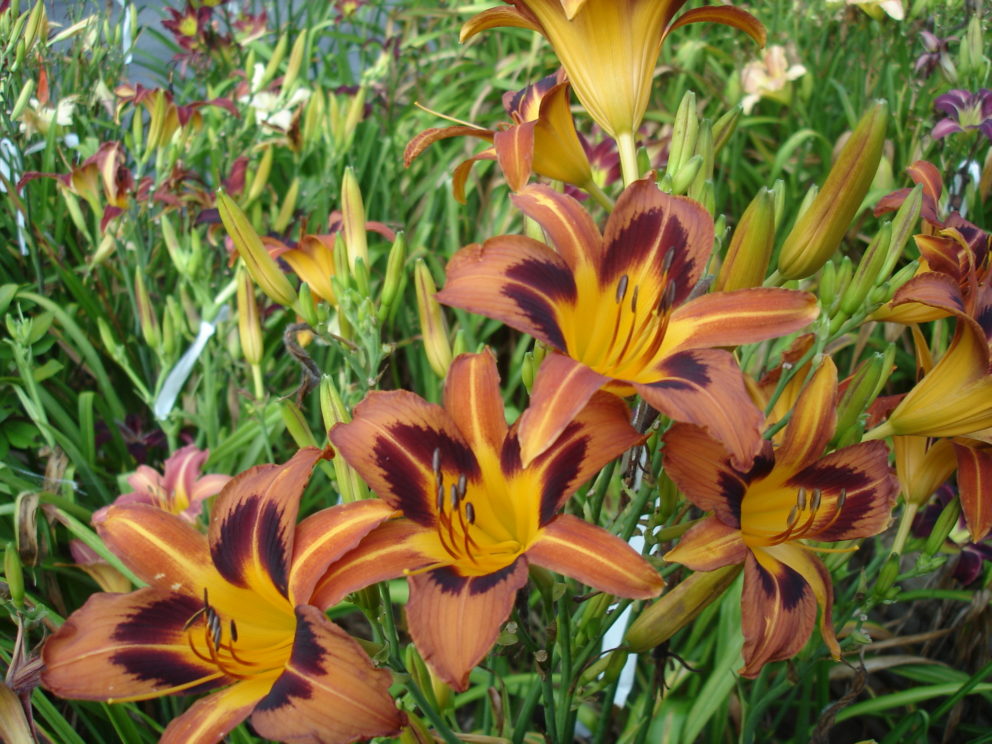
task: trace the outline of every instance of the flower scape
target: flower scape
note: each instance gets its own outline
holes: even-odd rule
[[[4,245],[0,257],[0,534],[5,549],[0,587],[0,741],[16,744],[347,744],[351,742],[530,744],[987,741],[992,722],[992,202],[992,66],[986,50],[992,10],[985,2],[692,3],[687,0],[494,0],[473,4],[371,0],[170,0],[162,6],[0,0],[0,183]]]

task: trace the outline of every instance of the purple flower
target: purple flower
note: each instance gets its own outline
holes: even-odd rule
[[[982,575],[984,561],[992,561],[992,543],[987,539],[977,543],[969,541],[962,519],[943,547],[958,551],[957,559],[953,566],[953,578],[963,586],[968,586]],[[914,519],[912,526],[912,532],[916,537],[925,538],[930,535],[938,518],[949,502],[957,496],[957,488],[950,483],[946,483],[937,490],[929,503],[921,509]]]
[[[929,77],[938,67],[945,79],[953,83],[956,77],[956,72],[949,48],[950,42],[957,41],[957,37],[952,37],[941,38],[924,29],[920,34],[925,52],[918,57],[914,64],[914,70],[917,74],[921,74],[924,79]]]
[[[988,139],[992,141],[992,91],[983,88],[976,93],[959,89],[955,89],[937,97],[934,104],[935,110],[948,116],[938,122],[933,129],[932,136],[937,140],[952,133],[961,132],[967,129],[976,129],[982,132]]]

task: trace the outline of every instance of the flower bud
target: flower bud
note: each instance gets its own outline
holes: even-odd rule
[[[273,223],[273,230],[277,233],[283,233],[291,220],[293,215],[298,198],[300,186],[300,180],[298,176],[295,176],[285,194],[278,213]]]
[[[880,572],[877,580],[873,589],[873,594],[878,598],[886,598],[899,575],[900,565],[900,556],[897,552],[896,554],[890,554]]]
[[[351,421],[351,415],[342,400],[330,377],[325,375],[320,381],[319,394],[322,418],[325,430],[329,430],[338,423],[347,423]],[[352,467],[347,464],[343,457],[335,457],[332,461],[335,473],[336,484],[343,503],[350,503],[367,497],[368,493],[367,489]]]
[[[389,317],[401,293],[404,282],[404,271],[407,253],[404,233],[402,231],[397,234],[388,256],[386,272],[381,291],[377,313],[378,318],[381,324]]]
[[[672,176],[667,171],[662,181],[668,181],[671,185],[668,193],[675,195],[684,194],[689,187],[693,184],[698,175],[702,173],[705,160],[701,154],[696,154],[691,156],[681,168]]]
[[[274,147],[271,146],[266,148],[255,172],[245,198],[245,207],[251,204],[260,196],[268,181],[272,166],[274,153]]]
[[[292,400],[287,398],[282,400],[280,406],[280,410],[284,423],[298,448],[319,446],[301,410]]]
[[[237,292],[238,326],[242,355],[247,362],[252,365],[258,365],[261,361],[263,353],[263,340],[259,310],[254,294],[254,287],[247,271],[243,266],[239,266],[237,273]]]
[[[633,651],[638,653],[654,647],[671,638],[676,632],[696,618],[710,603],[719,598],[734,581],[742,569],[742,565],[736,564],[705,572],[697,571],[644,610],[627,631],[624,643]]]
[[[735,130],[742,114],[742,106],[738,104],[729,110],[714,123],[712,127],[713,147],[714,155],[721,150]]]
[[[959,499],[952,499],[944,508],[934,524],[931,534],[927,537],[924,547],[924,553],[928,556],[934,556],[942,546],[956,526],[961,514],[961,508]]]
[[[343,218],[342,227],[343,237],[347,252],[349,266],[353,270],[357,260],[362,259],[368,265],[368,257],[365,210],[359,185],[352,169],[348,167],[345,171],[341,188],[341,197]]]
[[[268,83],[273,80],[280,64],[285,56],[288,45],[288,33],[284,32],[280,37],[267,64],[261,76],[253,86],[253,93],[263,90]]]
[[[981,71],[986,63],[983,46],[983,20],[981,12],[973,12],[967,26],[965,37],[960,47],[959,68],[962,75],[966,76],[974,72]]]
[[[666,173],[670,173],[674,179],[689,160],[695,151],[699,124],[698,116],[696,110],[696,98],[694,92],[690,90],[685,92],[675,116],[668,162]]]
[[[776,232],[783,221],[785,203],[785,184],[782,179],[778,179],[773,183],[772,190],[774,197],[774,204],[775,226]],[[807,194],[808,198],[812,200],[812,196]]]
[[[696,155],[702,156],[703,160],[702,164],[691,182],[688,192],[689,197],[701,202],[705,201],[705,191],[707,182],[712,180],[714,161],[714,151],[712,129],[708,121],[704,121],[698,132],[696,147]],[[681,172],[678,179],[682,178]]]
[[[306,145],[312,145],[322,134],[325,113],[325,96],[320,86],[316,86],[305,105],[301,134],[302,142]]]
[[[292,307],[297,301],[297,295],[289,281],[265,249],[259,237],[245,214],[230,197],[221,191],[217,195],[218,211],[225,228],[231,237],[252,278],[269,297],[276,302],[287,307]]]
[[[307,32],[301,32],[294,43],[289,58],[281,86],[281,91],[286,92],[291,91],[301,68],[305,51],[307,46],[308,36]]]
[[[135,273],[135,285],[134,289],[140,327],[146,343],[153,349],[157,349],[161,341],[158,319],[150,300],[144,281],[142,272],[139,268]]]
[[[876,173],[881,158],[888,115],[887,103],[878,100],[865,114],[842,149],[825,182],[808,210],[800,216],[782,246],[779,257],[779,272],[787,279],[805,278],[816,272],[836,250],[860,206]]]
[[[35,89],[35,82],[33,78],[28,78],[25,82],[16,100],[13,108],[10,114],[10,118],[15,120],[19,118],[23,111],[26,107]]]
[[[837,415],[833,449],[853,444],[859,441],[862,430],[858,420],[876,396],[879,389],[892,368],[892,355],[876,353],[861,364],[848,384],[837,406]],[[889,347],[894,351],[894,346]]]
[[[713,291],[729,291],[761,286],[764,280],[774,246],[775,227],[774,195],[771,190],[762,187],[744,212],[733,234],[724,260],[713,286]]]
[[[345,148],[350,147],[354,134],[355,130],[364,117],[366,90],[363,84],[350,100],[344,117],[342,135]]]
[[[12,542],[8,542],[5,547],[4,558],[4,574],[10,596],[11,601],[15,608],[19,610],[23,608],[24,602],[24,585],[22,565],[15,546]]]
[[[887,258],[891,242],[892,224],[888,223],[882,226],[871,241],[849,283],[844,289],[840,299],[839,308],[848,317],[853,316],[863,305],[870,291],[879,283],[885,279],[880,274],[884,264],[888,263]]]
[[[417,259],[414,273],[417,299],[418,313],[424,345],[429,364],[438,377],[444,378],[452,360],[452,354],[446,325],[440,305],[435,297],[436,287],[428,268],[422,259]]]

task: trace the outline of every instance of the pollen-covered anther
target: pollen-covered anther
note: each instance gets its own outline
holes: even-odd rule
[[[820,510],[823,503],[823,490],[816,488],[809,494],[804,487],[800,487],[797,491],[795,503],[789,511],[786,520],[785,530],[772,537],[768,544],[773,545],[780,544],[787,541],[801,538],[813,528],[818,518],[822,516]],[[829,519],[826,523],[817,526],[817,533],[822,532],[834,524],[840,515],[846,500],[846,490],[842,489],[833,504]]]

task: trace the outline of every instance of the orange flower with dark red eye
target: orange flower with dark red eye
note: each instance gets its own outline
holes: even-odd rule
[[[664,469],[693,504],[713,514],[691,528],[665,558],[701,572],[744,562],[744,585],[741,603],[744,640],[742,676],[756,677],[765,663],[791,657],[805,645],[821,607],[821,634],[832,655],[839,660],[840,650],[831,625],[832,587],[829,572],[814,552],[834,550],[808,545],[806,541],[833,542],[874,536],[886,528],[899,486],[887,462],[888,450],[882,442],[860,443],[823,455],[836,425],[837,373],[832,361],[827,357],[798,399],[778,447],[769,442],[748,470],[734,466],[725,449],[696,426],[676,424],[664,435]]]
[[[403,718],[389,697],[390,674],[373,669],[362,647],[308,603],[315,583],[329,563],[358,543],[366,533],[394,513],[391,507],[375,499],[324,510],[295,525],[299,499],[315,464],[325,453],[309,447],[285,464],[256,466],[233,479],[217,498],[207,538],[178,516],[144,503],[110,507],[96,527],[106,544],[148,586],[128,594],[95,594],[48,640],[43,650],[43,685],[61,697],[112,702],[138,701],[170,694],[210,693],[169,724],[160,741],[167,744],[215,743],[248,716],[260,736],[281,741],[346,742],[398,732]]]
[[[656,597],[664,584],[656,570],[619,538],[576,517],[557,513],[569,496],[613,458],[644,439],[628,424],[629,412],[622,400],[607,393],[596,394],[545,452],[526,467],[521,461],[517,429],[506,425],[495,362],[490,353],[458,356],[449,369],[442,408],[406,391],[373,392],[355,408],[353,422],[337,425],[329,435],[334,445],[380,497],[404,515],[373,530],[357,548],[332,564],[313,594],[316,606],[330,606],[348,593],[382,580],[408,574],[410,589],[407,617],[411,638],[440,677],[458,689],[466,688],[469,672],[490,650],[519,590],[527,582],[529,562],[543,566],[611,594],[633,598]]]
[[[762,415],[749,397],[739,367],[730,352],[716,348],[759,341],[797,330],[815,319],[819,309],[812,294],[781,289],[748,289],[692,297],[713,247],[713,222],[707,211],[694,200],[665,194],[648,180],[640,180],[624,190],[601,235],[589,214],[572,198],[534,184],[513,197],[514,204],[543,227],[553,248],[525,236],[505,235],[463,248],[448,262],[445,288],[437,294],[440,302],[491,317],[535,337],[559,351],[545,359],[534,382],[531,404],[520,423],[522,461],[528,463],[554,441],[595,391],[609,383],[619,383],[673,419],[701,425],[723,442],[744,467],[760,450]]]

